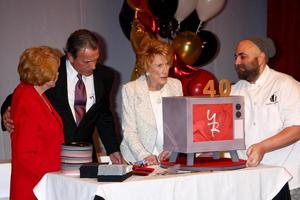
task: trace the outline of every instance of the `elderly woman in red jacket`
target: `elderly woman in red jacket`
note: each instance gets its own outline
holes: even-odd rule
[[[34,187],[45,173],[60,170],[60,159],[61,145],[64,141],[63,134],[63,127],[61,119],[48,100],[44,93],[48,89],[55,86],[58,75],[58,69],[60,62],[58,51],[46,46],[27,48],[21,56],[18,67],[18,71],[21,81],[14,91],[11,110],[12,118],[14,121],[14,130],[11,135],[12,155],[12,168],[10,194],[10,200],[26,199],[27,200],[36,199],[33,192]]]

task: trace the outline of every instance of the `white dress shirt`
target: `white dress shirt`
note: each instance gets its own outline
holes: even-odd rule
[[[78,80],[77,76],[78,72],[74,69],[69,60],[66,60],[67,81],[68,96],[68,100],[74,119],[76,120],[74,105],[75,95],[75,86]],[[92,105],[96,102],[95,96],[94,83],[93,75],[87,77],[87,76],[82,75],[82,79],[85,85],[86,93],[87,94],[86,111],[87,112]]]
[[[247,149],[251,145],[257,143],[278,133],[285,128],[294,125],[300,125],[300,87],[298,82],[288,75],[278,72],[267,66],[255,84],[252,84],[244,80],[238,81],[232,88],[231,95],[240,95],[245,97],[245,141]],[[288,146],[265,154],[262,163],[266,164],[284,166],[294,177],[290,183],[290,189],[300,187],[300,141]],[[241,151],[238,155],[243,159],[247,159],[246,151]]]

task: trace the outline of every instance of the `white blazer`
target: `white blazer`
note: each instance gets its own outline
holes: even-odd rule
[[[158,131],[157,130],[156,122],[151,103],[148,87],[145,76],[140,76],[137,80],[129,82],[122,87],[122,119],[123,139],[121,145],[121,152],[124,158],[128,162],[135,162],[143,159],[148,156],[152,154],[155,144]],[[179,80],[172,78],[168,78],[167,82],[161,90],[163,97],[174,96],[182,96],[182,88],[181,83]]]

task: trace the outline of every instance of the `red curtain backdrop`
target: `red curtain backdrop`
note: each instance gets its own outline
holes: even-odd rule
[[[268,0],[268,8],[267,31],[267,35],[274,40],[277,48],[277,53],[275,57],[271,59],[269,65],[273,68],[277,70],[288,74],[292,76],[300,82],[300,0]]]

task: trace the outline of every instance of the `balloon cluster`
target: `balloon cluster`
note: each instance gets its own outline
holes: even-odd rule
[[[203,24],[218,14],[224,6],[226,0],[124,0],[119,16],[119,21],[123,32],[130,41],[135,52],[139,51],[139,46],[144,38],[152,38],[166,40],[171,43],[175,51],[174,60],[174,65],[170,70],[170,75],[181,80],[183,87],[184,95],[195,96],[202,95],[203,88],[209,80],[213,80],[217,84],[217,79],[209,72],[200,68],[213,60],[217,54],[219,43],[215,35],[211,32],[206,30],[202,30]],[[134,68],[131,79],[136,79],[139,75],[138,70]]]

